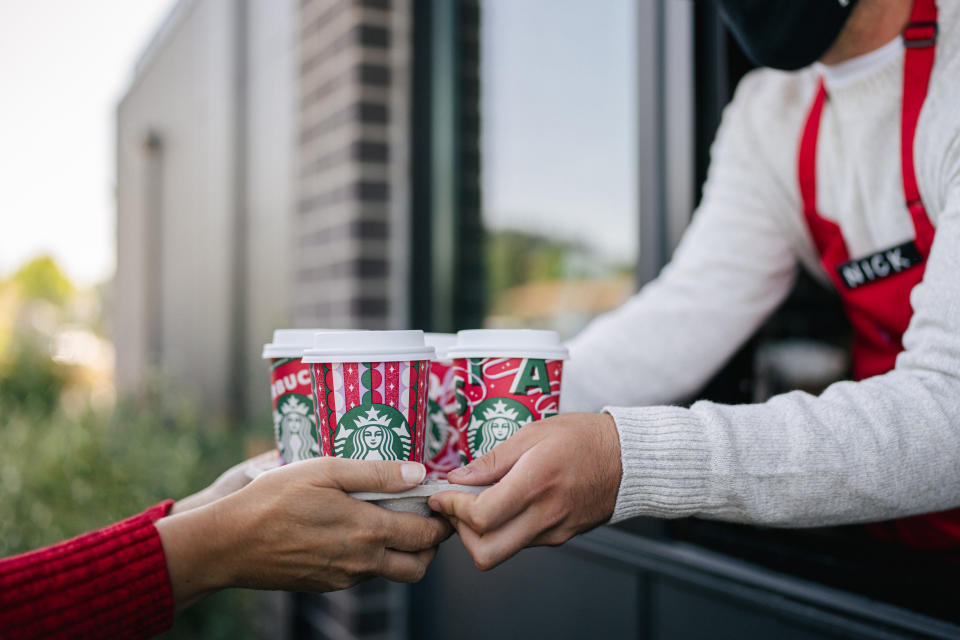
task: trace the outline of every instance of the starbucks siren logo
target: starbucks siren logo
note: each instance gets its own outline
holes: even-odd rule
[[[521,427],[532,421],[532,414],[523,404],[508,398],[490,398],[479,403],[472,413],[467,435],[474,458],[484,455],[518,431]]]
[[[337,457],[368,460],[397,460],[408,459],[412,448],[412,440],[409,426],[403,415],[396,409],[387,405],[373,403],[355,407],[346,413],[339,421],[334,441],[335,453]]]
[[[278,432],[278,443],[281,455],[285,461],[291,462],[319,456],[319,448],[315,437],[314,418],[311,402],[300,394],[286,394],[279,399],[273,416]]]

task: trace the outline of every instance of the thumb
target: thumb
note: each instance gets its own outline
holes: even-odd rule
[[[528,437],[522,429],[511,437],[498,445],[485,455],[475,459],[468,465],[451,470],[447,475],[448,481],[455,484],[474,485],[480,485],[491,484],[498,481],[507,474],[521,456],[536,443],[536,439]]]
[[[327,457],[310,460],[323,466],[320,482],[323,486],[336,488],[346,492],[358,492],[365,491],[394,493],[408,490],[422,483],[426,474],[426,469],[422,464],[408,461],[371,461]]]

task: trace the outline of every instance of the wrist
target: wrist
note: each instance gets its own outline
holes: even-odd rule
[[[600,476],[605,479],[604,483],[603,502],[605,516],[604,521],[608,521],[614,514],[623,474],[620,439],[616,422],[613,416],[608,413],[597,414],[600,425],[601,440],[597,450],[602,453],[602,457],[606,471]]]
[[[228,564],[230,543],[229,530],[225,530],[218,525],[219,514],[215,504],[174,514],[155,522],[164,549],[176,610],[180,610],[216,591],[231,585],[231,574]]]
[[[209,496],[207,489],[200,491],[175,502],[170,510],[168,515],[177,515],[205,505],[215,500]]]

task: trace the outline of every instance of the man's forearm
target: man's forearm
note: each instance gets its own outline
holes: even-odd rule
[[[790,527],[836,525],[888,519],[960,506],[960,490],[952,480],[960,476],[960,441],[954,417],[943,413],[943,407],[955,405],[960,390],[952,378],[929,379],[900,371],[861,382],[836,383],[818,398],[802,392],[790,392],[762,404],[730,406],[701,401],[691,407],[610,408],[621,436],[623,477],[613,520],[642,515],[665,517],[695,516],[739,522]]]

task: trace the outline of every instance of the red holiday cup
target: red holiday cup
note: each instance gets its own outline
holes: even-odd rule
[[[430,361],[436,357],[435,348],[425,345],[423,331],[357,331],[316,333],[312,349],[304,351],[303,362],[311,367],[315,412],[320,435],[320,455],[367,460],[410,460],[423,463]]]
[[[568,350],[562,345],[557,332],[536,330],[471,330],[458,332],[458,343],[447,351],[447,356],[453,359],[458,413],[457,424],[460,442],[460,454],[464,464],[487,453],[529,423],[558,414],[559,408],[563,362],[568,356]]]
[[[272,409],[275,440],[282,459],[286,463],[320,456],[316,417],[313,402],[311,376],[309,366],[301,362],[303,351],[312,346],[314,333],[324,331],[320,329],[282,329],[274,331],[272,342],[264,345],[262,357],[270,360]]]
[[[444,479],[449,471],[461,465],[459,450],[459,433],[457,429],[457,409],[458,405],[455,392],[453,363],[445,355],[447,349],[456,344],[456,334],[425,333],[426,345],[435,347],[437,351],[437,359],[431,361],[428,394],[427,427],[425,434],[424,463],[427,469],[427,480]]]

